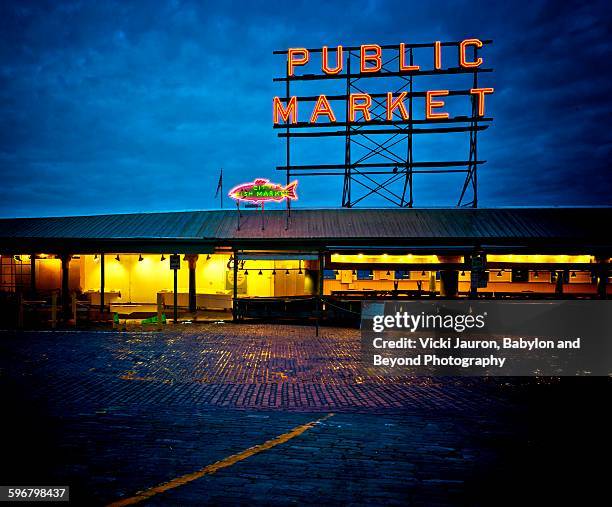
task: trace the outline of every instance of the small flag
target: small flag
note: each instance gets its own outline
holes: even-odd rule
[[[220,191],[222,191],[222,170],[221,168],[217,187],[215,195],[215,199],[218,196]]]

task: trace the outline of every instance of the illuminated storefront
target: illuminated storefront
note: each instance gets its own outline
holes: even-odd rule
[[[269,315],[292,311],[288,306],[278,307],[279,302],[311,301],[302,305],[301,315],[317,301],[326,301],[341,307],[343,303],[374,298],[464,297],[606,297],[610,290],[608,282],[611,241],[596,225],[612,218],[612,209],[438,209],[404,210],[394,209],[294,210],[288,223],[285,211],[218,211],[85,217],[0,220],[1,291],[41,300],[55,292],[66,307],[72,294],[95,315],[98,309],[125,315],[151,313],[160,300],[166,308],[173,304],[173,272],[169,265],[170,254],[181,254],[177,278],[177,302],[182,315],[211,311],[234,312],[234,316],[247,317],[264,301]]]

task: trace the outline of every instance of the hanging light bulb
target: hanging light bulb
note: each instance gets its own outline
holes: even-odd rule
[[[424,270],[423,270],[421,274],[421,276],[425,276],[426,274]]]
[[[286,269],[285,275],[289,275],[290,274],[288,269]]]
[[[575,274],[577,273],[573,271],[571,273],[571,277],[574,278],[578,275]]]
[[[139,256],[138,261],[141,262],[144,260],[141,254],[139,254]]]
[[[298,273],[299,275],[300,273],[300,275],[304,273],[302,271],[300,266]]]
[[[164,259],[166,259],[164,255],[162,254],[160,261],[162,262],[166,260]]]
[[[461,274],[461,276],[465,276],[465,271],[462,271]]]
[[[535,279],[538,279],[539,278],[539,274],[538,271],[535,271],[534,276]]]
[[[386,275],[389,276],[390,275],[390,271],[388,270],[387,269]]]
[[[274,276],[276,276],[276,272],[275,269],[273,269],[272,274]]]
[[[245,276],[248,276],[248,270],[249,269],[245,270]]]
[[[497,275],[497,277],[501,277],[502,275],[503,270],[498,270]]]
[[[118,253],[115,258],[117,261],[120,261],[120,257]]]
[[[258,273],[258,275],[263,275],[261,268]]]

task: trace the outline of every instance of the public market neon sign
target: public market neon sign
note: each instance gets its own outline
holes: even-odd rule
[[[241,184],[233,188],[228,195],[233,199],[259,205],[269,202],[280,202],[284,200],[297,200],[296,188],[299,181],[295,180],[284,187],[279,184],[272,183],[267,179],[257,179],[251,182]]]
[[[383,68],[383,51],[381,46],[376,44],[364,44],[359,47],[360,73],[365,76],[376,74],[384,75]],[[293,96],[282,99],[276,95],[273,99],[273,125],[285,123],[298,124],[298,96]],[[366,122],[372,121],[372,96],[367,93],[351,93],[348,99],[348,112],[346,121],[350,123],[356,122],[358,115]],[[432,121],[449,119],[449,113],[443,110],[445,104],[444,99],[451,91],[447,89],[425,91],[425,118]],[[321,71],[328,76],[339,75],[343,71],[344,47],[340,45],[332,50],[326,46],[321,49]],[[458,46],[458,59],[459,69],[475,69],[483,65],[483,57],[468,57],[468,50],[475,51],[483,46],[483,42],[475,38],[461,40]],[[404,102],[408,95],[406,91],[395,94],[388,92],[384,103],[386,120],[392,123],[398,115],[404,121],[410,119],[407,107]],[[317,99],[311,113],[308,123],[315,124],[323,116],[331,123],[337,122],[336,115],[326,95],[320,94]],[[287,52],[287,77],[295,76],[295,69],[310,62],[310,50],[303,48],[290,48]],[[408,75],[417,75],[424,72],[419,65],[407,61],[405,43],[400,43],[399,49],[397,73]],[[477,115],[481,117],[485,116],[485,96],[494,93],[493,87],[469,88],[469,95],[475,99],[477,106]],[[428,75],[442,70],[442,43],[437,41],[433,43],[433,71],[427,71]],[[335,58],[331,57],[330,52],[335,52]]]

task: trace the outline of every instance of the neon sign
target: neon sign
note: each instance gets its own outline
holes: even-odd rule
[[[383,48],[376,44],[366,44],[359,46],[359,71],[361,76],[393,74],[406,76],[423,74],[430,75],[452,73],[458,69],[468,70],[480,67],[484,62],[482,57],[469,58],[468,48],[474,51],[483,47],[483,42],[475,38],[467,38],[458,43],[458,66],[454,68],[442,69],[442,54],[443,44],[439,41],[433,42],[432,69],[422,69],[420,65],[406,61],[406,43],[399,44],[397,71],[390,72],[383,62]],[[276,96],[273,100],[273,125],[298,123],[298,96],[283,98]],[[350,123],[356,122],[358,114],[366,123],[373,120],[371,112],[373,104],[372,96],[367,93],[351,93],[348,97],[348,119]],[[425,117],[427,121],[444,120],[449,118],[448,112],[442,111],[446,103],[440,98],[449,95],[449,89],[427,91],[425,95]],[[343,59],[344,49],[342,45],[331,49],[325,46],[321,50],[321,70],[326,76],[337,77],[343,70]],[[393,94],[389,92],[384,103],[386,120],[392,122],[397,114],[405,121],[409,119],[408,111],[404,102],[408,93]],[[287,77],[295,77],[295,68],[309,64],[311,53],[320,51],[303,48],[290,48],[287,52]],[[326,95],[320,94],[317,99],[310,116],[308,124],[316,124],[320,116],[330,123],[337,123],[336,116]],[[494,92],[492,87],[481,88],[474,87],[469,89],[469,96],[474,99],[477,105],[477,115],[482,118],[485,114],[485,96]],[[335,53],[335,58],[330,57],[330,51]]]
[[[235,200],[258,204],[262,204],[266,202],[280,202],[284,200],[297,200],[296,188],[299,181],[294,181],[284,187],[280,184],[272,183],[267,179],[257,179],[252,182],[240,184],[232,189],[228,195]]]

